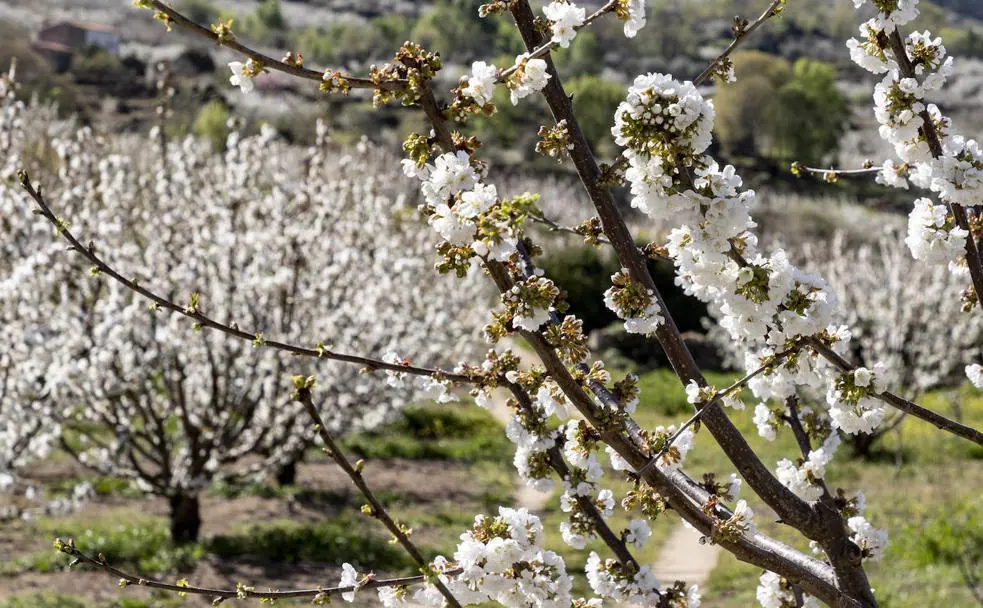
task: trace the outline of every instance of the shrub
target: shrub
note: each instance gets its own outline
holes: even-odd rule
[[[212,150],[219,152],[224,151],[229,131],[228,123],[229,117],[229,112],[224,102],[216,99],[209,102],[203,106],[196,117],[192,127],[192,133],[196,136],[207,141],[211,146]]]
[[[345,445],[360,457],[449,460],[469,462],[484,460],[502,461],[508,459],[511,447],[501,432],[501,427],[484,409],[466,408],[444,406],[410,407],[401,411],[394,422],[377,430],[356,435],[346,440]]]

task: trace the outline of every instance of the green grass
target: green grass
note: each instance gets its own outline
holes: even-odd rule
[[[306,562],[339,564],[347,561],[367,567],[393,572],[406,570],[414,564],[401,548],[388,542],[387,538],[381,533],[381,526],[368,517],[347,511],[315,524],[303,524],[286,520],[246,527],[238,534],[215,536],[206,542],[210,554],[225,560],[248,559],[276,563],[293,563]]]
[[[67,519],[54,519],[42,518],[36,523],[35,534],[42,538],[73,538],[79,551],[92,555],[103,554],[115,565],[148,576],[163,572],[185,572],[193,568],[194,564],[204,556],[205,552],[200,544],[174,546],[171,542],[166,523],[163,519],[148,519],[127,524],[119,524],[109,521],[83,521],[74,517]],[[53,549],[0,563],[0,573],[7,574],[29,571],[44,573],[67,569],[68,558]]]
[[[457,405],[434,405],[408,408],[401,411],[397,420],[380,429],[356,435],[344,441],[345,448],[360,458],[426,460],[449,460],[461,462],[495,461],[505,463],[511,461],[512,447],[501,428],[489,413],[479,408]]]
[[[693,407],[687,400],[684,388],[677,376],[669,369],[658,369],[639,376],[639,386],[641,393],[640,402],[637,415],[638,419],[652,419],[664,422],[664,417],[675,416],[692,413]],[[705,372],[708,382],[720,388],[725,388],[741,377],[737,373]]]

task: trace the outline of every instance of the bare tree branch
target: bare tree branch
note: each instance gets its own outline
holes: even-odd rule
[[[429,571],[431,567],[414,543],[410,540],[408,531],[394,520],[374,494],[365,481],[361,471],[361,464],[352,465],[328,432],[320,415],[312,400],[311,383],[301,376],[294,378],[297,388],[296,398],[304,407],[316,426],[316,432],[325,445],[325,450],[329,455],[349,477],[368,502],[371,510],[368,514],[380,521],[423,571]],[[431,581],[452,607],[459,608],[460,604],[439,578],[433,576]]]
[[[355,586],[324,587],[281,591],[257,591],[253,588],[242,586],[236,590],[200,587],[190,585],[166,583],[155,579],[133,575],[111,565],[103,555],[93,557],[77,549],[72,540],[55,539],[55,548],[72,558],[71,565],[82,564],[90,565],[120,579],[120,586],[124,587],[130,584],[183,594],[201,595],[215,598],[216,604],[225,599],[244,599],[248,598],[261,599],[315,598],[322,599],[348,592],[385,587],[398,587],[419,584],[427,582],[427,577],[422,575],[387,579],[375,579],[370,577]],[[447,574],[455,574],[453,570]]]
[[[320,359],[326,359],[361,365],[370,370],[383,370],[442,379],[461,383],[474,384],[476,380],[468,375],[436,369],[389,363],[379,359],[337,352],[324,345],[312,349],[265,338],[262,332],[247,332],[233,325],[227,325],[211,318],[200,312],[196,306],[182,306],[140,285],[136,279],[127,279],[96,254],[93,245],[84,246],[70,230],[65,222],[57,217],[46,202],[39,187],[33,186],[26,172],[21,172],[19,178],[22,186],[38,206],[37,212],[52,224],[63,238],[69,242],[71,250],[77,252],[92,264],[99,273],[104,274],[160,307],[190,318],[203,328],[212,329],[243,340],[253,342],[257,345],[276,349],[296,355]]]

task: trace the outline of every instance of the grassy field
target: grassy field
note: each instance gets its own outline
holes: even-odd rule
[[[166,530],[166,504],[141,497],[122,480],[94,479],[99,495],[79,513],[65,518],[42,518],[5,525],[0,531],[0,608],[97,607],[137,608],[210,605],[205,599],[181,599],[132,588],[121,592],[109,576],[92,572],[66,572],[66,560],[50,548],[54,536],[74,537],[82,550],[106,554],[114,564],[139,573],[171,580],[184,576],[196,584],[232,586],[239,582],[283,588],[335,584],[343,560],[382,574],[411,573],[414,569],[406,556],[390,543],[376,522],[357,513],[362,502],[341,472],[314,450],[292,486],[214,484],[203,498],[204,527],[201,542],[178,549],[170,545]],[[842,448],[828,477],[833,487],[865,490],[871,521],[891,531],[892,541],[885,561],[870,567],[873,584],[884,607],[975,606],[959,571],[958,556],[983,549],[983,450],[944,435],[918,420],[908,420],[866,461],[856,460]],[[451,555],[461,532],[468,528],[474,513],[494,513],[500,505],[512,505],[516,483],[511,467],[511,447],[498,424],[486,411],[466,405],[414,407],[381,431],[347,438],[347,451],[366,460],[366,477],[395,516],[415,529],[414,538],[428,555]],[[689,407],[678,381],[663,369],[643,375],[638,421],[648,428],[685,419]],[[759,571],[724,554],[705,591],[705,607],[752,606]],[[952,416],[956,404],[965,422],[983,426],[983,394],[965,389],[928,394],[924,404]],[[696,478],[709,471],[725,478],[734,470],[705,430],[700,432],[686,468]],[[787,433],[771,444],[757,437],[750,408],[732,417],[769,466],[796,452]],[[36,480],[51,496],[71,486],[85,472],[56,456],[35,471]],[[542,510],[551,548],[565,555],[570,570],[582,569],[587,552],[572,551],[561,542],[557,527],[564,517],[555,494]],[[642,563],[652,563],[678,519],[670,515],[653,524],[653,538],[637,556]],[[761,504],[745,493],[756,512],[760,528],[792,543],[796,538]],[[734,377],[713,374],[709,380],[723,387]],[[611,525],[617,531],[628,519],[619,511]],[[618,481],[615,490],[627,489],[627,482]]]

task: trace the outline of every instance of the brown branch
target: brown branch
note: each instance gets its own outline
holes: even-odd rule
[[[938,428],[983,446],[983,433],[971,427],[962,424],[887,391],[872,395],[901,411],[932,424]],[[818,339],[812,338],[809,341],[809,346],[843,372],[851,372],[858,368]]]
[[[312,400],[311,385],[301,376],[294,379],[297,384],[296,399],[303,405],[316,426],[316,432],[324,444],[327,452],[349,477],[368,502],[371,509],[370,515],[380,521],[424,572],[429,571],[431,567],[417,547],[410,539],[408,533],[392,518],[364,480],[359,463],[352,465],[328,432],[325,425]],[[432,576],[432,582],[452,607],[460,608],[459,602],[439,578]]]
[[[76,548],[72,540],[55,539],[55,547],[73,559],[71,565],[82,564],[90,565],[120,579],[121,587],[129,584],[183,594],[202,595],[218,599],[241,598],[270,599],[307,598],[325,597],[365,589],[385,587],[395,587],[425,583],[427,579],[424,575],[386,579],[369,579],[355,586],[323,587],[312,589],[302,589],[282,591],[256,591],[251,588],[245,587],[236,590],[179,585],[167,583],[151,578],[136,576],[110,565],[104,556],[92,557]],[[446,574],[456,574],[459,570],[451,570]]]
[[[146,0],[147,4],[157,11],[166,15],[170,22],[197,35],[201,36],[250,58],[265,67],[297,77],[318,82],[323,81],[324,73],[297,65],[289,64],[259,52],[240,43],[234,38],[223,38],[208,28],[198,24],[170,6],[158,0]],[[406,82],[399,80],[385,81],[377,83],[368,78],[345,76],[341,76],[350,87],[358,89],[393,90],[401,90],[406,86]]]
[[[694,79],[693,84],[698,86],[707,80],[712,74],[714,70],[718,65],[732,54],[746,39],[771,18],[780,13],[786,0],[773,0],[770,6],[752,23],[746,27],[744,27],[727,48],[711,62],[698,77]]]
[[[565,120],[572,145],[569,152],[583,184],[598,213],[605,233],[609,238],[622,266],[627,269],[632,280],[654,293],[665,317],[665,321],[654,334],[683,385],[693,381],[704,387],[707,383],[682,337],[647,267],[647,261],[638,251],[631,233],[609,190],[601,184],[601,172],[573,111],[572,104],[551,58],[547,57],[548,70],[551,76],[543,91],[555,121]],[[718,404],[707,407],[702,419],[721,447],[747,482],[787,523],[803,530],[817,530],[815,511],[777,480],[752,449]],[[542,38],[535,25],[533,12],[527,0],[516,0],[512,5],[512,13],[527,48],[535,48]]]
[[[203,328],[212,329],[243,340],[255,342],[262,332],[247,332],[236,327],[219,322],[192,308],[179,305],[142,286],[134,279],[127,279],[96,254],[93,245],[83,246],[79,240],[53,212],[42,195],[40,187],[35,188],[26,172],[21,172],[19,176],[21,185],[38,206],[37,212],[53,225],[61,236],[70,243],[70,249],[82,255],[100,274],[104,274],[160,307],[190,318]],[[319,359],[326,359],[361,365],[370,370],[384,370],[420,376],[439,378],[455,382],[473,384],[478,382],[468,375],[437,369],[425,368],[386,362],[379,359],[337,352],[325,347],[312,349],[278,341],[262,338],[261,345],[297,355]]]

